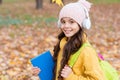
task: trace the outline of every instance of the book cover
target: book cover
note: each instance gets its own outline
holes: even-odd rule
[[[34,67],[39,67],[41,70],[39,74],[38,75],[40,79],[41,80],[52,80],[53,76],[53,75],[54,61],[52,56],[49,50],[45,52],[44,52],[39,55],[35,57],[30,60],[31,62]]]

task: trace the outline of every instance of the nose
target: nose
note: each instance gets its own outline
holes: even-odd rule
[[[70,25],[67,21],[64,25],[65,28],[66,26],[66,28],[70,26]]]

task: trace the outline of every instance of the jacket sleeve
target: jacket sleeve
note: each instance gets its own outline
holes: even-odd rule
[[[100,67],[96,52],[93,48],[87,47],[85,47],[82,52],[81,52],[79,57],[78,58],[78,60],[82,60],[83,62],[82,63],[83,67],[82,70],[83,68],[83,73],[79,75],[76,75],[76,73],[74,73],[74,71],[66,78],[63,80],[105,80],[103,73]],[[80,66],[78,70],[81,70]],[[79,59],[80,58],[82,57],[82,59]],[[74,64],[77,65],[79,64]]]

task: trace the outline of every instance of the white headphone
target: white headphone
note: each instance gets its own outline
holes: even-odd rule
[[[82,27],[87,28],[85,29],[90,29],[91,25],[91,22],[88,11],[83,5],[84,10],[86,14],[86,18],[84,19],[82,23]]]

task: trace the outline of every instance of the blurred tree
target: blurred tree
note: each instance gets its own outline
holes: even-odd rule
[[[39,9],[43,7],[43,0],[36,0],[36,9]]]
[[[0,4],[2,4],[2,0],[0,0]]]
[[[52,3],[52,0],[50,0],[50,3]]]
[[[43,7],[43,0],[36,0],[36,9],[39,9]],[[50,0],[50,3],[54,2],[55,3],[59,5],[59,6],[63,6],[63,0]]]

